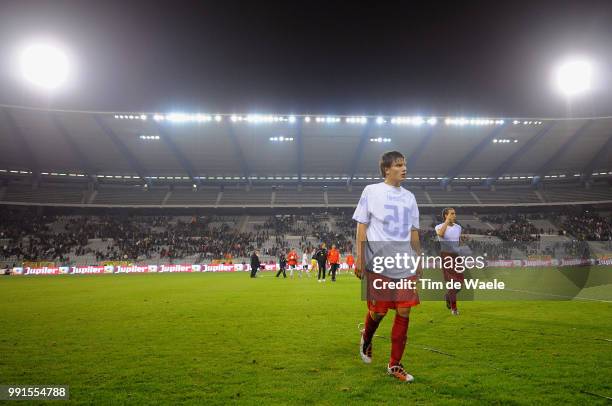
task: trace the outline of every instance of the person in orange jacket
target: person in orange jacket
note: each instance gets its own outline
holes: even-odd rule
[[[350,273],[353,269],[354,263],[354,258],[352,254],[353,253],[349,253],[347,257],[346,256],[346,260],[348,267],[348,271],[346,272]]]
[[[295,249],[291,249],[287,257],[287,263],[290,268],[290,277],[293,278],[294,276],[294,270],[296,269],[298,261],[298,255]],[[298,269],[300,279],[302,276],[302,270]]]
[[[330,265],[330,273],[332,277],[332,282],[335,282],[336,278],[336,273],[339,267],[340,258],[340,254],[338,249],[337,249],[335,244],[333,244],[328,254],[328,261]]]

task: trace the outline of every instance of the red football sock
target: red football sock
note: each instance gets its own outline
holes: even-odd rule
[[[365,320],[364,341],[369,342],[371,342],[377,328],[378,328],[380,321],[381,320],[377,321],[372,318],[370,312],[367,312]]]
[[[409,322],[409,318],[401,317],[400,315],[396,314],[393,325],[391,335],[392,346],[391,353],[390,364],[395,365],[400,363],[405,347],[407,339],[407,333]]]

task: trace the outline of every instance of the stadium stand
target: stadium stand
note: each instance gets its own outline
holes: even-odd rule
[[[95,198],[92,202],[93,204],[110,205],[161,205],[164,198],[167,192],[167,188],[144,188],[140,186],[126,186],[122,187],[118,186],[114,186],[100,185],[95,196]]]
[[[86,183],[50,183],[30,184],[22,182],[8,182],[7,186],[2,188],[0,194],[0,203],[42,204],[51,205],[55,204],[66,205],[144,206],[217,207],[356,207],[364,187],[359,185],[353,185],[350,191],[346,186],[323,185],[298,187],[290,184],[271,186],[253,186],[249,189],[243,185],[213,186],[200,186],[196,188],[184,186],[154,186],[146,188],[141,185],[129,185],[99,184],[90,191]],[[404,185],[414,194],[420,207],[442,207],[447,205],[480,207],[484,205],[513,206],[529,205],[593,203],[612,203],[612,187],[607,184],[594,184],[587,188],[578,182],[565,184],[546,184],[542,187],[537,188],[521,185],[508,185],[496,186],[493,190],[484,186],[455,186],[448,190],[435,186]]]
[[[236,206],[270,206],[272,201],[272,188],[268,187],[255,187],[247,191],[245,187],[225,187],[222,192],[222,197],[220,203],[221,205]]]
[[[329,186],[326,191],[328,199],[328,204],[336,206],[348,205],[355,206],[356,202],[358,202],[363,190],[364,186],[360,186],[354,185],[351,191],[347,190],[347,187]]]
[[[533,189],[525,187],[518,187],[498,186],[494,191],[490,190],[484,190],[482,189],[474,191],[482,204],[509,204],[516,203],[514,204],[527,203],[543,203]]]
[[[301,191],[296,187],[288,186],[286,187],[277,187],[275,193],[274,206],[309,206],[313,207],[325,205],[324,194],[323,188],[319,187],[304,187]]]
[[[592,186],[591,188],[577,187],[573,187],[570,185],[548,185],[541,192],[546,202],[569,202],[592,201],[612,201],[612,187],[600,185]]]
[[[165,201],[165,205],[215,205],[219,196],[220,188],[218,187],[200,187],[195,189],[193,188],[183,188],[177,187],[172,190],[168,199]]]
[[[447,206],[458,207],[458,221],[482,248],[487,244],[508,242],[566,244],[575,240],[610,241],[612,174],[609,151],[612,118],[558,120],[494,120],[484,125],[454,125],[441,117],[425,132],[422,126],[396,126],[388,116],[370,130],[337,117],[333,125],[299,116],[256,125],[243,117],[219,115],[213,123],[174,122],[153,114],[126,114],[86,112],[52,112],[63,125],[60,135],[46,110],[3,106],[0,116],[0,149],[13,152],[0,155],[0,261],[22,261],[26,259],[49,259],[66,263],[124,259],[154,262],[223,260],[226,253],[243,261],[256,246],[268,260],[287,248],[311,249],[322,241],[335,242],[345,251],[353,249],[355,228],[351,215],[366,185],[380,182],[378,162],[383,151],[397,149],[408,156],[408,177],[403,186],[414,194],[420,209],[423,241],[435,240],[431,227],[440,222],[440,209]],[[17,151],[11,127],[35,129],[26,134],[32,150]],[[277,132],[296,138],[295,142],[274,142]],[[140,135],[163,131],[162,140],[141,139]],[[488,142],[493,130],[499,139],[514,139],[513,143]],[[386,145],[367,140],[369,136],[389,139]],[[47,153],[50,145],[58,146],[58,154]],[[301,134],[295,133],[298,119],[303,124]],[[67,138],[80,148],[70,148]],[[568,140],[580,140],[568,148]],[[536,136],[546,129],[543,140]],[[167,147],[171,138],[176,148]]]
[[[456,187],[451,190],[447,191],[439,188],[440,187],[427,187],[425,190],[428,194],[431,199],[433,204],[447,204],[451,205],[464,204],[476,204],[478,203],[467,187]]]
[[[86,189],[83,185],[79,186],[58,184],[52,185],[43,185],[34,189],[32,185],[13,184],[9,184],[2,200],[8,202],[60,204],[80,204],[84,203],[86,193]]]

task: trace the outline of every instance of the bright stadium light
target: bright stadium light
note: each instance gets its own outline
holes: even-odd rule
[[[60,47],[44,43],[40,43],[27,46],[20,54],[19,59],[19,67],[22,77],[29,82],[37,86],[50,90],[56,89],[65,83],[71,70],[68,56]]]
[[[555,82],[558,89],[560,91],[567,96],[573,96],[590,90],[592,79],[592,67],[591,63],[585,60],[570,60],[563,63],[558,67],[555,73]]]

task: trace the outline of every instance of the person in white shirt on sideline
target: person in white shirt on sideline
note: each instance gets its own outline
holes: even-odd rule
[[[310,278],[311,275],[309,269],[309,265],[310,259],[309,253],[305,250],[303,253],[302,260],[302,264],[303,272],[304,270],[309,278]]]

